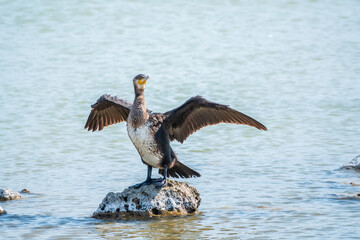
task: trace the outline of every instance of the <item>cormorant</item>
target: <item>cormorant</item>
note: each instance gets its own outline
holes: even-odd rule
[[[261,130],[268,130],[265,126],[252,118],[225,105],[215,103],[207,100],[199,96],[192,97],[179,107],[164,113],[154,113],[146,108],[144,93],[145,85],[149,77],[139,73],[133,80],[135,94],[135,98],[133,103],[108,95],[102,95],[93,106],[85,126],[90,131],[102,130],[105,127],[119,122],[126,121],[128,135],[135,146],[141,158],[142,162],[148,166],[147,177],[145,181],[132,187],[138,188],[140,186],[154,183],[158,187],[165,185],[168,177],[183,178],[200,177],[200,174],[180,162],[170,145],[170,141],[176,140],[182,143],[190,135],[196,131],[206,126],[221,123],[228,123],[243,124],[251,126]],[[159,168],[159,173],[165,177],[158,179],[151,179],[152,168]]]

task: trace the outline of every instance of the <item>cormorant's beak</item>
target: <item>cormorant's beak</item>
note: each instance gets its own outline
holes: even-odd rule
[[[138,80],[138,82],[141,86],[142,85],[146,84],[146,82],[149,78],[149,76],[146,77],[142,80]]]

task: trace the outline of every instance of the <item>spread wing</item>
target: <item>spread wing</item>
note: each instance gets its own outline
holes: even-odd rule
[[[179,107],[165,113],[166,118],[164,124],[169,133],[169,137],[171,141],[176,140],[182,143],[187,137],[196,131],[206,126],[222,123],[228,123],[243,124],[255,127],[261,130],[267,130],[267,128],[259,122],[252,118],[227,106],[211,102],[199,96],[191,98]]]
[[[98,99],[96,103],[92,105],[92,109],[85,125],[85,129],[96,131],[97,129],[100,131],[105,127],[113,124],[121,122],[126,120],[129,114],[132,104],[132,103],[122,99],[108,95],[103,95]]]

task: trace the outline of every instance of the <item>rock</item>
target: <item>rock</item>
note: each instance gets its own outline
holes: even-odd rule
[[[0,189],[0,201],[14,200],[18,200],[22,198],[22,197],[19,193],[14,191],[10,189]]]
[[[21,193],[32,193],[27,189],[23,189],[22,188]]]
[[[188,185],[187,183],[168,180],[167,185],[159,189],[152,185],[143,186],[138,189],[128,188],[120,193],[114,193],[112,192],[108,193],[93,215],[94,218],[105,219],[122,219],[137,216],[147,217],[160,216],[179,216],[192,215],[196,213],[201,201],[199,192],[193,187]]]
[[[344,165],[343,165],[342,169],[353,169],[357,171],[360,171],[360,155],[356,157],[349,163]]]
[[[3,215],[7,213],[0,205],[0,215]]]

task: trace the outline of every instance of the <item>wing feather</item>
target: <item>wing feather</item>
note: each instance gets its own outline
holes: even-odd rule
[[[117,123],[121,122],[126,120],[129,114],[132,104],[125,100],[115,97],[108,95],[103,95],[98,99],[96,103],[92,105],[92,109],[85,125],[85,129],[88,129],[88,131],[94,131],[98,130],[101,131],[105,127]]]
[[[103,116],[104,122],[104,126],[107,125],[109,125],[107,113],[107,112],[105,109]]]
[[[93,127],[93,131],[92,129],[93,132],[97,130],[99,121],[97,114],[96,113],[96,118],[94,120]]]
[[[100,115],[99,126],[99,131],[101,131],[104,127],[104,115],[102,115],[101,117]]]
[[[169,133],[170,141],[176,140],[182,143],[189,135],[206,126],[222,123],[231,123],[248,125],[261,130],[268,130],[264,125],[252,118],[225,105],[215,103],[198,96],[191,98],[179,107],[165,113],[164,114],[166,118],[164,122]]]

